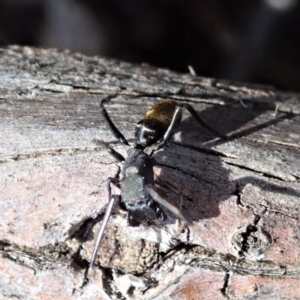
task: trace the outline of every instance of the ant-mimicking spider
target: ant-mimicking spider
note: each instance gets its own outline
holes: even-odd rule
[[[93,268],[97,253],[108,221],[112,212],[113,206],[116,200],[124,205],[127,211],[127,218],[129,226],[138,226],[142,223],[152,220],[164,221],[167,218],[161,207],[163,206],[187,224],[191,223],[177,207],[173,205],[166,200],[156,191],[155,186],[152,155],[156,151],[164,146],[172,137],[176,128],[181,122],[183,108],[187,109],[188,111],[197,122],[215,134],[221,136],[218,132],[210,127],[198,114],[190,104],[180,104],[172,100],[164,100],[152,106],[146,113],[143,119],[138,122],[136,127],[134,145],[132,149],[130,149],[126,158],[105,143],[97,142],[106,146],[109,152],[114,158],[123,163],[122,178],[121,180],[118,173],[114,178],[108,177],[108,193],[109,203],[106,210],[102,225],[98,234],[90,264],[89,269]],[[107,113],[104,104],[112,99],[114,95],[103,99],[100,104],[100,112],[112,134],[124,145],[130,146],[127,140],[114,124]],[[121,196],[111,195],[111,184],[113,184],[121,190]],[[156,149],[149,155],[144,150],[148,147],[157,143]]]

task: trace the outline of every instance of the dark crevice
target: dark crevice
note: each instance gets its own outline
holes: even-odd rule
[[[50,92],[54,94],[66,94],[66,92],[60,90],[48,88],[39,87],[38,91],[39,89],[39,91]],[[61,86],[66,86],[64,85],[58,84]]]
[[[294,174],[291,175],[294,176],[296,180],[299,180],[300,178],[300,176],[298,176]]]
[[[177,253],[183,250],[187,251],[187,252],[192,250],[194,248],[198,246],[196,245],[189,245],[185,243],[179,243],[174,247],[166,252],[160,252],[160,257],[163,262],[165,261]]]
[[[11,245],[9,242],[5,241],[0,241],[0,251],[3,250],[5,250],[5,248]]]
[[[84,269],[86,270],[88,268],[89,264],[87,260],[83,259],[80,253],[82,249],[81,245],[76,252],[71,256],[71,266],[75,271],[79,271]]]
[[[241,200],[242,196],[242,191],[238,182],[236,184],[236,188],[234,192],[233,191],[233,195],[237,196],[236,197],[236,203],[238,207],[240,207],[244,208],[244,205]]]
[[[116,297],[114,298],[117,299],[124,300],[126,299],[118,289],[118,288],[115,284],[113,277],[113,269],[107,268],[103,268],[102,271],[102,279],[103,289],[107,295]]]
[[[257,231],[257,228],[251,224],[250,224],[246,227],[246,231],[243,233],[241,233],[241,235],[243,239],[241,245],[241,250],[239,251],[239,255],[242,256],[244,256],[244,253],[248,253],[246,252],[248,251],[250,246],[247,241],[249,236],[253,233]]]
[[[253,222],[254,226],[257,226],[261,218],[259,215],[255,215],[254,217],[254,221]]]
[[[105,209],[103,208],[99,214],[94,218],[87,218],[71,226],[71,227],[68,232],[69,239],[75,239],[82,243],[93,239],[94,237],[92,230],[93,232],[93,227],[99,222],[103,219]]]
[[[221,294],[225,297],[229,299],[229,297],[227,293],[227,289],[229,284],[230,275],[229,272],[227,272],[224,277],[224,282],[223,286],[220,290]]]
[[[120,292],[114,280],[114,275],[121,276],[128,274],[119,270],[115,270],[110,268],[100,268],[102,272],[102,280],[103,288],[106,294],[107,294],[115,299],[127,299],[127,297]],[[155,278],[147,277],[144,272],[141,274],[134,274],[134,277],[142,279],[145,285],[145,289],[139,291],[143,294],[144,294],[149,290],[158,286],[159,282],[154,279]],[[126,295],[131,296],[134,294],[136,287],[132,284],[128,289],[126,293]]]
[[[251,245],[249,245],[248,241],[250,237],[253,233],[257,232],[257,225],[260,220],[260,216],[256,215],[254,217],[253,223],[248,225],[243,233],[241,233],[242,240],[241,244],[241,248],[239,252],[239,256],[244,257],[244,254],[247,253]],[[253,236],[252,237],[253,239]]]

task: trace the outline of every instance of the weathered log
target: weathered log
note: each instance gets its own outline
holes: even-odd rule
[[[269,87],[240,84],[175,73],[171,71],[65,52],[17,47],[0,50],[0,186],[1,194],[0,249],[0,293],[4,299],[101,299],[117,298],[138,299],[238,299],[246,298],[265,299],[295,299],[300,297],[300,244],[299,239],[300,179],[300,94],[281,92]],[[169,214],[165,226],[142,226],[134,228],[128,226],[124,217],[114,214],[110,221],[100,248],[94,274],[86,280],[85,271],[93,249],[95,237],[107,202],[106,177],[116,175],[119,166],[103,147],[94,144],[93,139],[115,142],[98,112],[99,101],[109,94],[117,95],[107,106],[109,114],[123,134],[132,141],[136,123],[153,103],[167,98],[190,103],[210,125],[228,136],[227,140],[217,138],[200,126],[187,114],[170,143],[154,155],[156,163],[155,172],[159,182],[172,184],[184,195],[183,210],[193,221],[193,225],[180,234],[175,217]],[[179,196],[169,190],[167,198],[175,204]],[[95,234],[85,235],[90,226]],[[124,149],[116,144],[115,148],[124,153]]]

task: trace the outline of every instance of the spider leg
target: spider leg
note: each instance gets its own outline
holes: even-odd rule
[[[110,154],[111,155],[118,161],[120,162],[124,162],[125,160],[125,159],[122,154],[121,154],[112,148],[109,144],[99,140],[95,139],[94,138],[93,143],[94,143],[100,146],[102,146],[106,147],[107,150]]]
[[[186,224],[191,225],[191,223],[182,213],[178,208],[170,203],[159,195],[155,189],[153,185],[149,184],[146,187],[146,189],[149,194],[153,199],[153,200],[157,202],[166,208],[179,218],[185,222]]]
[[[167,190],[164,186],[164,185],[167,186],[168,189],[172,191],[176,194],[179,195],[179,201],[177,202],[179,210],[181,211],[183,203],[183,198],[184,198],[182,193],[176,188],[172,185],[168,183],[161,183],[157,178],[155,182],[158,186],[161,189],[166,192],[167,192]],[[183,228],[186,226],[180,222],[182,222],[182,219],[179,218],[179,227]]]
[[[170,140],[174,133],[174,129],[178,126],[181,120],[182,116],[182,105],[177,105],[170,124],[161,141],[158,145],[154,152],[160,149]],[[153,154],[152,152],[151,154]]]
[[[195,110],[191,105],[187,104],[179,104],[183,107],[188,110],[188,111],[191,115],[198,123],[211,132],[215,135],[219,137],[224,138],[225,136],[221,134],[216,130],[214,129],[205,122],[202,118]]]
[[[95,245],[91,259],[89,266],[89,270],[92,270],[94,264],[96,259],[97,254],[101,241],[103,237],[104,233],[106,227],[112,212],[113,206],[115,202],[116,199],[120,200],[120,196],[115,195],[111,195],[111,184],[115,184],[118,188],[119,187],[119,183],[118,174],[113,178],[109,177],[108,180],[107,184],[108,192],[109,203],[106,209],[106,210],[101,227],[99,231]]]
[[[116,138],[124,145],[130,146],[127,140],[120,131],[119,131],[110,118],[103,104],[111,100],[116,95],[110,95],[102,100],[100,104],[99,110],[101,115],[103,116],[106,124],[109,129],[114,136]]]
[[[198,123],[205,128],[217,136],[223,138],[227,137],[223,135],[222,135],[216,130],[209,126],[195,110],[191,105],[187,104],[177,104],[175,111],[173,115],[172,120],[170,124],[161,141],[155,150],[156,151],[160,149],[170,140],[174,133],[175,128],[178,126],[181,120],[182,116],[182,109],[185,108]]]

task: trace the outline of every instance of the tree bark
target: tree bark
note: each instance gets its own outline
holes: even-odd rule
[[[0,293],[4,299],[99,299],[121,298],[130,299],[262,299],[299,299],[300,256],[299,225],[300,167],[300,94],[279,92],[271,87],[241,84],[176,73],[143,65],[139,66],[98,57],[86,57],[79,54],[14,46],[0,51],[0,184],[1,196],[0,247]],[[124,216],[114,213],[109,222],[98,256],[94,273],[86,279],[85,273],[107,201],[107,177],[115,175],[121,165],[110,156],[105,148],[93,143],[94,139],[112,143],[116,149],[126,155],[125,150],[115,141],[98,112],[99,103],[106,95],[116,94],[106,108],[115,124],[129,140],[133,141],[135,124],[154,103],[166,98],[191,104],[207,123],[229,138],[218,139],[196,123],[187,112],[171,141],[154,155],[157,180],[166,188],[169,202],[177,203],[179,196],[167,188],[173,185],[184,197],[182,211],[194,221],[192,225],[180,233],[176,218],[167,212],[168,217],[165,225],[129,227]],[[87,234],[89,227],[94,233]]]

